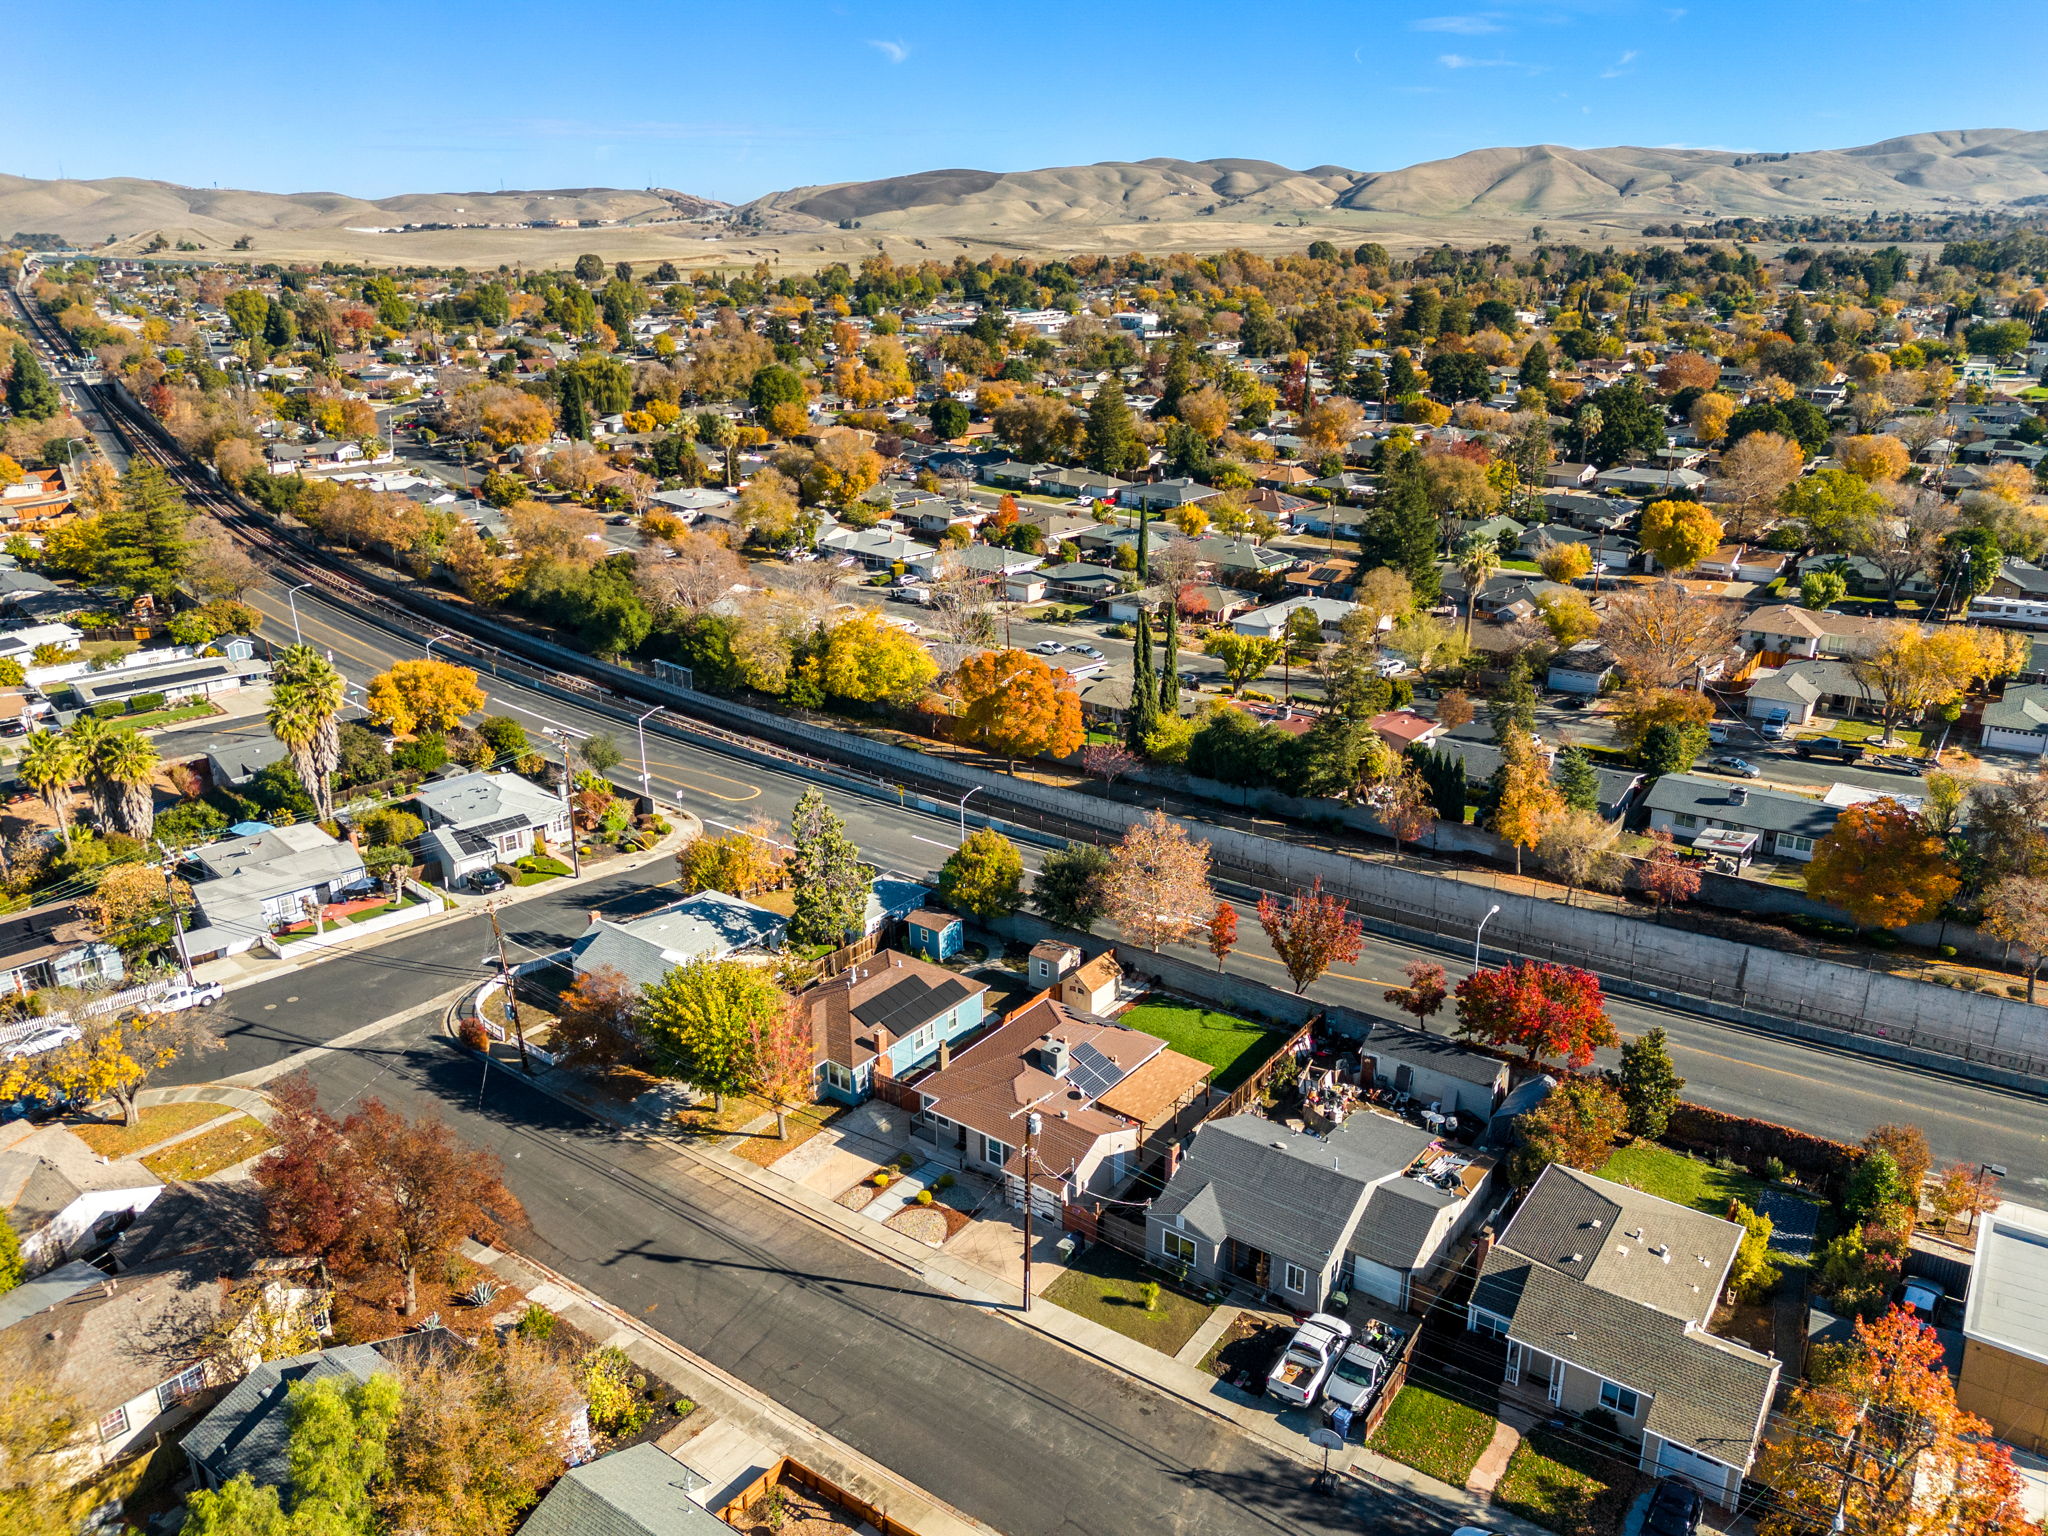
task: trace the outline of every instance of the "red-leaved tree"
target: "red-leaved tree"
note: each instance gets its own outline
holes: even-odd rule
[[[1596,978],[1584,970],[1550,962],[1522,960],[1497,969],[1474,972],[1456,987],[1459,1034],[1522,1055],[1531,1067],[1551,1060],[1577,1070],[1590,1064],[1597,1049],[1614,1043],[1617,1037],[1605,1010],[1603,994]]]
[[[1208,946],[1218,965],[1219,972],[1223,970],[1226,959],[1237,943],[1239,920],[1235,907],[1229,901],[1220,901],[1208,924]]]
[[[1257,909],[1260,923],[1293,982],[1295,993],[1301,994],[1334,963],[1356,961],[1362,946],[1362,924],[1350,915],[1344,899],[1324,893],[1319,877],[1308,891],[1298,892],[1283,905],[1269,894],[1262,896]]]
[[[1696,894],[1702,882],[1699,868],[1678,856],[1670,831],[1661,829],[1652,835],[1656,844],[1647,860],[1639,869],[1638,878],[1641,888],[1663,908],[1691,900]]]
[[[778,1139],[787,1139],[787,1115],[791,1108],[816,1102],[816,1059],[810,1009],[792,997],[781,1010],[760,1015],[750,1022],[750,1044],[753,1060],[753,1089],[774,1108]]]
[[[1427,1020],[1441,1009],[1447,997],[1446,974],[1442,965],[1416,959],[1404,968],[1409,981],[1407,987],[1389,988],[1383,994],[1383,1000],[1415,1016],[1420,1026],[1427,1028]]]

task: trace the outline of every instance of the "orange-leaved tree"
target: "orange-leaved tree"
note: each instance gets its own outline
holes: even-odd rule
[[[1112,861],[1102,880],[1104,911],[1130,941],[1155,951],[1205,929],[1213,915],[1214,897],[1209,884],[1209,851],[1207,845],[1190,838],[1185,829],[1156,811],[1130,828],[1112,854]]]
[[[981,652],[962,663],[955,675],[955,686],[960,702],[960,718],[975,740],[1006,757],[1047,755],[1061,758],[1078,749],[1084,740],[1078,693],[1071,680],[1038,657],[1019,649]]]
[[[1334,963],[1355,961],[1362,945],[1362,923],[1351,915],[1344,899],[1324,892],[1319,876],[1308,891],[1299,891],[1284,905],[1269,893],[1261,896],[1256,910],[1262,927],[1299,995]]]
[[[1820,839],[1804,874],[1808,894],[1842,907],[1861,925],[1891,930],[1935,917],[1960,886],[1947,845],[1928,826],[1921,814],[1885,797],[1845,808],[1827,835]]]

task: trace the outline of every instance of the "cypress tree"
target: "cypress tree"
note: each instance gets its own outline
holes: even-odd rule
[[[1122,476],[1143,462],[1144,450],[1137,438],[1134,418],[1119,380],[1112,378],[1101,385],[1088,410],[1086,433],[1086,461],[1089,467],[1105,474]]]
[[[1163,664],[1158,673],[1159,714],[1163,717],[1177,717],[1180,687],[1178,668],[1179,643],[1178,635],[1177,593],[1168,593],[1165,600],[1163,651]]]
[[[7,406],[12,415],[30,420],[46,420],[56,417],[62,405],[60,392],[26,342],[15,341],[11,355],[11,373],[7,390]]]
[[[1419,605],[1433,603],[1441,587],[1436,555],[1439,522],[1430,502],[1419,454],[1411,445],[1392,450],[1385,465],[1381,495],[1366,525],[1361,545],[1370,564],[1393,567],[1408,577]]]
[[[1151,734],[1158,721],[1158,698],[1153,666],[1151,629],[1149,614],[1142,606],[1137,617],[1133,662],[1133,675],[1127,719],[1127,738],[1132,751],[1141,751],[1144,739]]]
[[[563,432],[572,439],[587,440],[591,434],[581,376],[569,373],[562,380],[560,400],[560,421]]]

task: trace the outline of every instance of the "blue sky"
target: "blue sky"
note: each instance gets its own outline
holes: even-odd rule
[[[339,0],[314,8],[216,0],[110,0],[83,8],[23,4],[9,26],[11,62],[0,98],[0,170],[34,177],[130,175],[276,191],[332,190],[373,197],[411,191],[658,184],[735,201],[783,187],[958,166],[1003,170],[1163,155],[1386,169],[1496,144],[1671,144],[1766,150],[1841,147],[1932,128],[2043,127],[2042,98],[2020,86],[2048,43],[2048,8],[2035,1],[1999,8],[1993,31],[2016,72],[2001,91],[1942,52],[1944,23],[1919,0],[1494,0],[1475,6],[1300,0],[1123,4],[742,3],[657,0],[615,7],[514,0]]]

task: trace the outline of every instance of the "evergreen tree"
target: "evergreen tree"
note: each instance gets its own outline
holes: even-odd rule
[[[1526,652],[1518,652],[1510,664],[1505,682],[1499,694],[1489,700],[1488,710],[1496,744],[1504,743],[1511,730],[1518,730],[1527,735],[1533,735],[1535,728],[1535,709],[1537,697]]]
[[[1162,664],[1158,673],[1157,690],[1160,716],[1168,718],[1177,717],[1180,695],[1178,593],[1169,591],[1165,598],[1165,609]]]
[[[1551,380],[1550,352],[1543,341],[1535,340],[1523,356],[1519,370],[1519,382],[1525,387],[1533,389],[1547,388]]]
[[[1352,394],[1361,401],[1384,401],[1388,392],[1387,379],[1375,362],[1369,361],[1363,363],[1352,380]]]
[[[1556,761],[1558,783],[1567,804],[1573,810],[1598,813],[1598,781],[1596,771],[1588,755],[1582,748],[1574,746],[1559,752]]]
[[[1395,399],[1420,392],[1422,380],[1405,348],[1395,352],[1390,362],[1386,378],[1386,394]]]
[[[1145,449],[1138,439],[1134,416],[1127,402],[1120,382],[1113,377],[1101,385],[1088,411],[1085,444],[1085,459],[1087,466],[1107,475],[1123,476],[1140,466],[1145,460]]]
[[[1179,416],[1182,398],[1194,387],[1193,346],[1192,339],[1183,334],[1176,339],[1163,376],[1160,398],[1153,415],[1160,419]]]
[[[1626,1108],[1630,1134],[1640,1137],[1655,1138],[1663,1135],[1685,1081],[1677,1075],[1669,1053],[1666,1032],[1658,1027],[1622,1045],[1617,1085]]]
[[[1667,445],[1664,411],[1647,396],[1633,376],[1596,393],[1586,409],[1598,411],[1598,426],[1592,430],[1590,450],[1593,461],[1603,466],[1615,465],[1635,451],[1651,452]]]
[[[589,440],[591,430],[582,377],[576,374],[568,374],[562,378],[560,397],[560,423],[562,431],[572,439]]]
[[[1469,800],[1467,778],[1463,759],[1426,747],[1415,747],[1409,752],[1407,760],[1421,776],[1439,820],[1462,827]]]
[[[1136,620],[1130,701],[1126,718],[1128,744],[1133,751],[1142,751],[1144,739],[1155,729],[1159,716],[1158,696],[1153,663],[1153,650],[1149,611],[1141,607]]]
[[[12,347],[10,376],[6,397],[9,412],[18,417],[33,420],[47,420],[57,415],[62,405],[60,393],[26,342],[17,340]]]
[[[792,851],[788,867],[794,886],[790,941],[803,945],[842,945],[862,928],[873,871],[859,861],[859,850],[846,835],[843,820],[831,810],[820,792],[812,788],[800,797],[791,816]]]
[[[1433,604],[1441,587],[1436,555],[1439,527],[1430,499],[1419,452],[1408,444],[1390,449],[1383,470],[1381,495],[1367,520],[1361,544],[1369,565],[1390,566],[1407,575],[1418,607]]]
[[[117,496],[102,517],[102,545],[96,577],[117,589],[126,598],[147,591],[160,601],[170,598],[185,567],[190,547],[185,532],[191,509],[160,467],[148,460],[136,459],[121,480]]]

